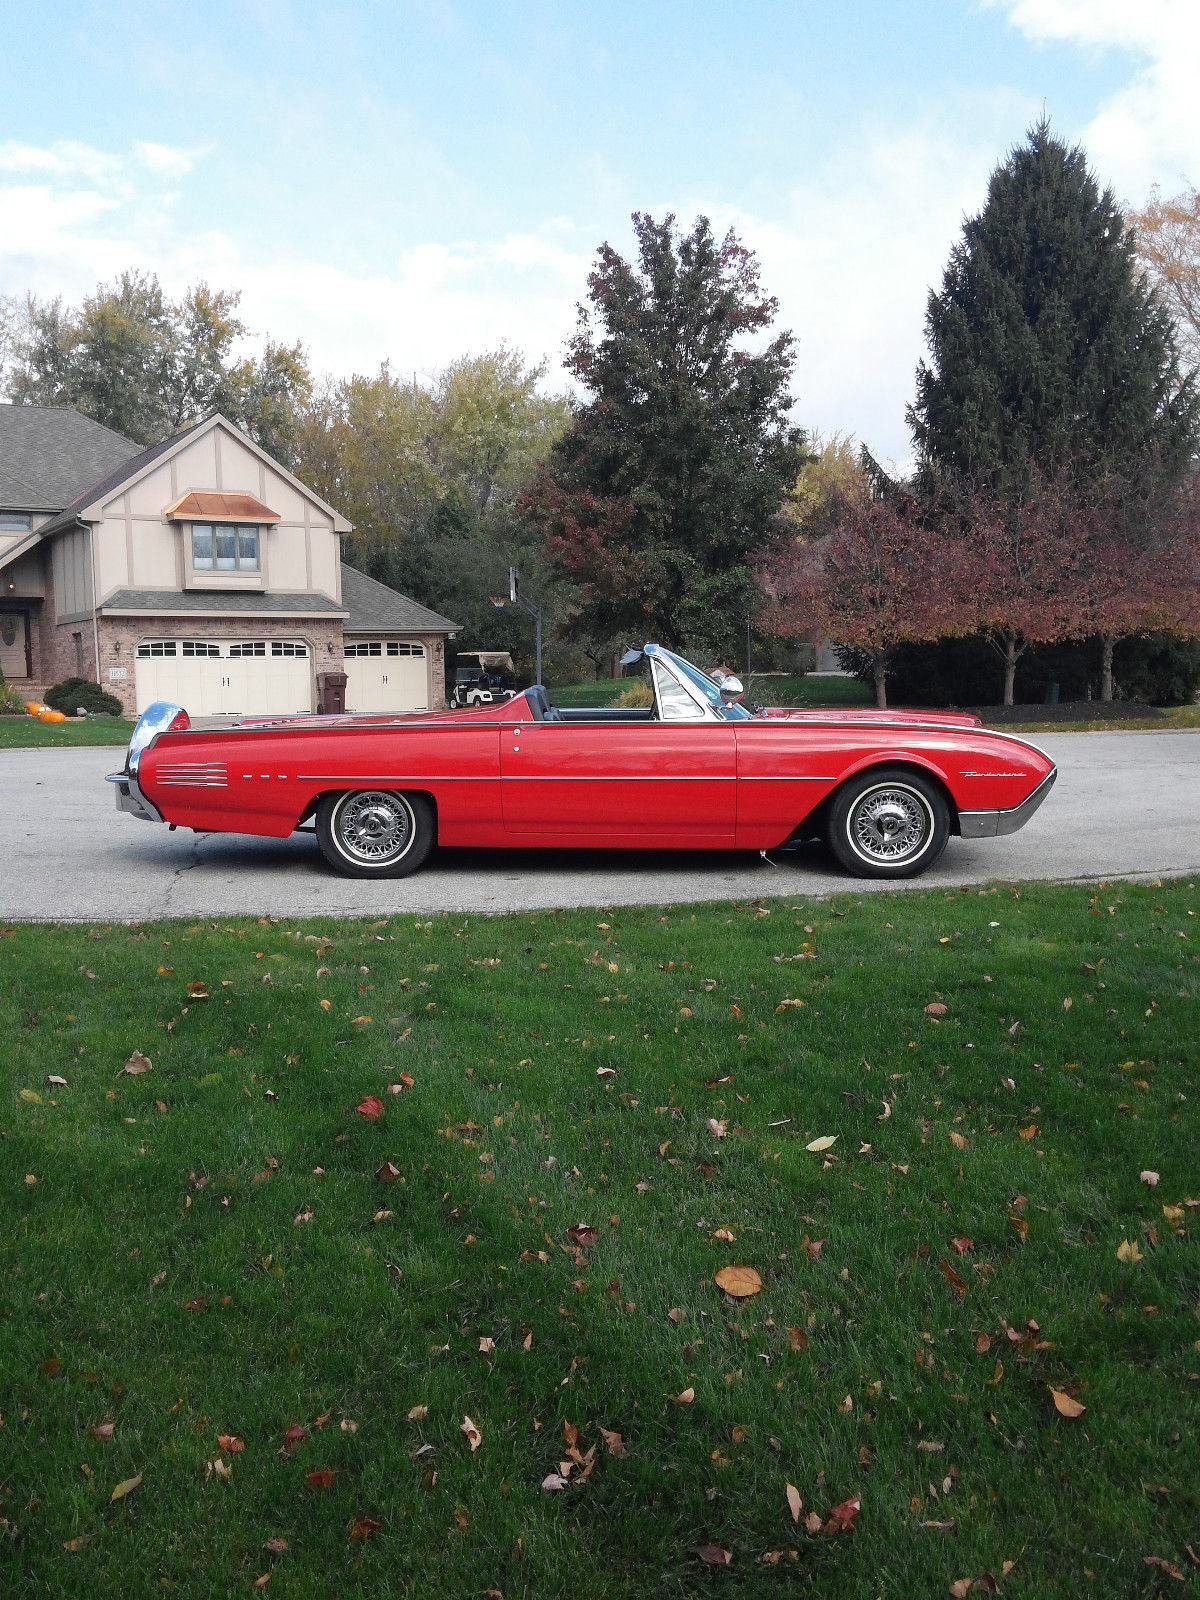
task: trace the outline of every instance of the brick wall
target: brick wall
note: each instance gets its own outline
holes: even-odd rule
[[[341,618],[276,619],[173,617],[140,618],[100,616],[101,685],[119,698],[129,715],[136,715],[135,668],[138,642],[148,639],[297,639],[307,642],[314,657],[314,671],[342,670],[343,652]],[[116,680],[109,678],[109,668],[126,668],[128,678]]]

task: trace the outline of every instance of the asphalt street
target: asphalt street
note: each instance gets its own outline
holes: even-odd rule
[[[5,818],[0,866],[0,918],[85,921],[253,915],[287,916],[490,913],[550,908],[859,892],[878,885],[845,877],[822,846],[809,845],[765,859],[750,853],[686,852],[440,851],[411,879],[369,882],[339,878],[326,868],[311,835],[277,841],[230,835],[175,833],[118,812],[104,774],[121,766],[123,751],[91,749],[0,750],[0,814]],[[1049,733],[1035,739],[1060,766],[1053,794],[1023,831],[1004,839],[950,842],[939,864],[915,882],[917,886],[954,886],[997,879],[1070,880],[1200,873],[1200,732]]]

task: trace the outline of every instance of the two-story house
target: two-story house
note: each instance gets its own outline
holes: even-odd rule
[[[134,714],[156,699],[174,700],[195,715],[302,712],[317,709],[324,673],[346,672],[346,709],[387,712],[444,706],[445,642],[457,625],[341,562],[340,540],[352,525],[218,413],[145,450],[72,409],[0,404],[0,672],[19,693],[33,693],[72,675],[94,678]]]

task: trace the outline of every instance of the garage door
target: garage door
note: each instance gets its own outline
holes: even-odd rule
[[[142,641],[138,646],[135,670],[138,713],[156,700],[169,700],[197,716],[262,714],[283,715],[308,712],[313,709],[311,657],[308,645],[303,641],[283,640],[216,641],[200,639]]]
[[[422,645],[402,641],[365,640],[348,642],[344,647],[346,677],[346,710],[364,712],[410,711],[428,709],[428,675],[425,649]]]

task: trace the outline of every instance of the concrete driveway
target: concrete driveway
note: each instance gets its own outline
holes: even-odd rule
[[[104,774],[119,767],[124,752],[94,749],[0,751],[0,816],[4,817],[0,877],[0,919],[139,920],[170,916],[192,919],[243,914],[294,916],[459,912],[490,913],[546,908],[860,892],[874,885],[846,878],[818,845],[778,854],[769,862],[748,853],[440,851],[415,878],[372,883],[339,878],[326,869],[311,835],[281,841],[169,831],[118,813]],[[953,838],[940,862],[916,884],[953,886],[995,879],[1076,879],[1200,873],[1200,732],[1057,733],[1036,738],[1059,765],[1059,779],[1049,799],[1024,830],[1006,839],[968,842]]]

